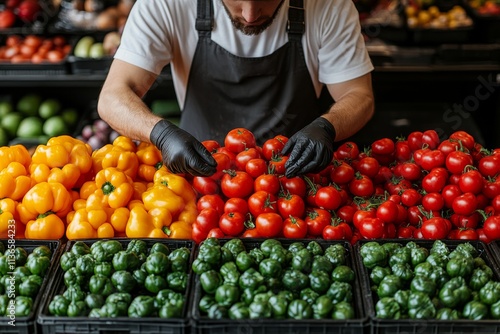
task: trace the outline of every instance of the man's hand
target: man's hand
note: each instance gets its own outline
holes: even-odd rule
[[[172,173],[188,173],[194,176],[208,176],[215,173],[217,164],[215,160],[204,146],[195,138],[190,134],[166,120],[160,120],[153,128],[150,135],[151,142],[159,148],[162,154],[163,162]]]
[[[318,172],[325,168],[332,160],[334,151],[334,143],[336,132],[332,124],[323,117],[319,117],[293,135],[288,141],[282,150],[282,154],[289,154],[289,158],[285,165],[286,171],[285,176],[289,178],[307,173]]]

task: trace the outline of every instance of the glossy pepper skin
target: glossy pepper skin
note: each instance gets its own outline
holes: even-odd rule
[[[439,297],[440,301],[444,306],[452,309],[458,306],[462,306],[470,299],[471,292],[465,281],[464,277],[454,277],[444,284],[444,285],[439,292]]]
[[[128,316],[134,318],[141,318],[150,316],[157,311],[155,305],[154,298],[150,296],[141,295],[134,298],[131,303],[128,309]]]
[[[105,145],[99,149],[92,152],[92,163],[94,172],[97,173],[101,170],[110,167],[118,168],[135,181],[139,165],[139,160],[136,153],[137,147],[135,143],[130,138],[123,136],[119,136],[110,144]]]
[[[364,266],[370,270],[376,266],[385,266],[388,260],[387,257],[387,253],[385,249],[376,242],[367,242],[362,245],[360,249],[360,253],[362,257]]]
[[[139,164],[138,167],[137,179],[143,180],[147,182],[153,182],[155,172],[163,165],[160,150],[154,145],[150,143],[145,142],[141,142],[137,147],[136,153],[137,155]]]
[[[12,231],[12,222],[15,221],[15,238],[24,238],[25,230],[25,224],[22,223],[18,217],[18,214],[16,208],[19,203],[10,198],[2,198],[0,201],[0,238],[7,239],[10,231]]]
[[[29,171],[27,171],[24,165],[16,161],[14,161],[9,163],[6,167],[0,170],[0,184],[2,184],[0,191],[0,198],[9,198],[15,201],[21,200],[26,193],[34,184],[31,179],[29,175]]]

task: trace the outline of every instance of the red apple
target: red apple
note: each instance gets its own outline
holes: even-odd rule
[[[0,11],[0,29],[3,29],[12,27],[14,25],[16,18],[15,14],[10,9],[6,9],[2,11]]]
[[[42,9],[37,0],[23,0],[19,5],[17,8],[17,14],[20,19],[27,22],[32,22],[36,19],[37,15],[41,10]]]

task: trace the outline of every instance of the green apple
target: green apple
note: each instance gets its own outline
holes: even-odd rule
[[[20,98],[17,104],[17,110],[24,114],[28,116],[34,116],[38,115],[38,110],[41,103],[41,98],[39,95],[35,94],[28,94]]]
[[[43,133],[48,136],[51,137],[59,136],[68,133],[68,128],[64,120],[61,115],[57,115],[49,118],[43,123]]]
[[[17,136],[21,138],[28,138],[37,137],[43,135],[43,120],[36,116],[31,116],[23,119],[22,120],[17,131]]]
[[[77,110],[73,108],[67,108],[62,110],[61,115],[64,120],[68,125],[72,126],[76,125],[77,121],[78,121],[79,115]]]
[[[13,107],[11,102],[7,101],[0,101],[0,118],[2,118],[9,113],[13,112]]]
[[[41,104],[40,104],[38,112],[39,116],[44,119],[47,119],[58,114],[61,110],[61,106],[60,102],[56,99],[52,98],[44,100]]]
[[[1,127],[6,131],[7,135],[11,137],[15,137],[19,126],[23,118],[22,114],[18,112],[12,112],[2,117],[1,122]]]

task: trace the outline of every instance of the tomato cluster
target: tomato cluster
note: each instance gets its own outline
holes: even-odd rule
[[[208,237],[229,237],[234,236],[271,238],[275,237],[341,239],[354,242],[360,238],[374,238],[479,239],[487,242],[500,237],[500,168],[500,149],[489,150],[476,143],[474,137],[463,131],[457,131],[441,141],[436,131],[412,132],[405,138],[382,138],[374,141],[362,151],[354,141],[343,142],[334,153],[331,164],[320,172],[291,178],[285,176],[285,164],[288,157],[280,153],[289,138],[280,135],[266,141],[262,146],[257,146],[252,132],[243,128],[237,128],[227,133],[223,146],[212,140],[202,142],[218,163],[217,172],[209,177],[192,177],[192,185],[199,195],[197,205],[199,214],[193,226],[193,239],[198,242]]]

